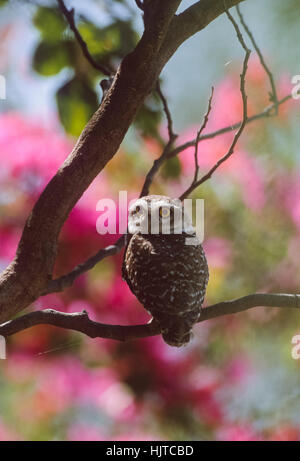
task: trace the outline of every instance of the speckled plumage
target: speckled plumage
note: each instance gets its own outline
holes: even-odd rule
[[[155,320],[159,322],[164,340],[171,346],[181,346],[190,340],[192,328],[199,318],[208,280],[208,267],[203,249],[200,244],[186,245],[187,234],[144,234],[137,232],[131,235],[124,254],[123,275],[133,293]],[[157,196],[144,197],[150,204]],[[172,202],[171,198],[163,197],[164,200],[169,200],[169,206]]]

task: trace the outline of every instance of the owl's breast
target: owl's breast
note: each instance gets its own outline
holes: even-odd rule
[[[124,254],[123,275],[130,288],[147,310],[154,315],[156,311],[172,313],[188,312],[200,307],[203,302],[208,276],[208,269],[204,252],[201,245],[186,245],[185,237],[181,235],[148,235],[134,234],[131,239]]]

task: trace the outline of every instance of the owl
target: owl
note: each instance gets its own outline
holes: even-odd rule
[[[128,239],[125,251],[122,272],[123,278],[139,301],[159,324],[164,341],[171,346],[179,347],[189,342],[193,325],[198,321],[201,311],[209,276],[208,267],[204,251],[196,236],[191,218],[179,200],[163,196],[150,195],[138,199],[129,207],[128,230]]]

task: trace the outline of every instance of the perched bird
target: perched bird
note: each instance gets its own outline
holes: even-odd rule
[[[199,318],[209,276],[206,258],[201,244],[197,241],[195,231],[190,217],[179,200],[157,195],[149,195],[136,200],[129,208],[128,231],[128,241],[125,251],[122,272],[123,278],[128,284],[131,290],[140,302],[159,324],[164,341],[169,345],[179,347],[189,342],[192,328]]]

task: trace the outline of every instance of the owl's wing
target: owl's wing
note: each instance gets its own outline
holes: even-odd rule
[[[133,272],[136,270],[133,266],[137,263],[136,258],[132,255],[138,254],[144,265],[147,265],[151,258],[153,261],[153,254],[151,254],[152,247],[147,240],[144,239],[144,237],[138,234],[132,235],[128,235],[128,239],[126,243],[122,267],[122,279],[127,282],[128,285],[133,294],[138,297],[138,294],[134,288],[134,285],[132,275],[128,274],[128,267],[129,271]]]

